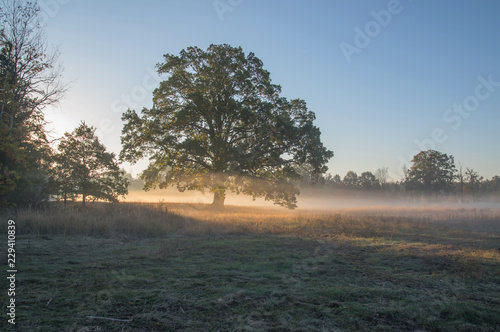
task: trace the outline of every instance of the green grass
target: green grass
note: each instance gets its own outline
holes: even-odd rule
[[[287,212],[283,210],[230,207],[223,211],[213,211],[200,205],[106,205],[91,205],[87,210],[54,208],[42,211],[32,210],[12,211],[2,217],[2,221],[12,217],[18,224],[17,257],[16,328],[10,327],[4,314],[0,329],[10,331],[391,331],[496,331],[500,329],[500,220],[496,211],[485,210],[435,211],[440,220],[431,218],[428,210],[374,211]],[[126,322],[91,319],[88,315],[130,320]],[[4,223],[0,245],[6,249]],[[1,301],[7,303],[7,294],[2,290]],[[2,289],[8,289],[3,277]]]

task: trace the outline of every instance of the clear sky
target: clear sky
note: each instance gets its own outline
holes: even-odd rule
[[[344,0],[314,1],[280,0],[135,0],[108,1],[98,0],[39,0],[47,26],[47,41],[60,49],[65,81],[70,82],[70,89],[58,108],[49,110],[54,138],[74,129],[82,119],[99,129],[99,136],[108,149],[116,153],[120,152],[121,112],[128,107],[138,110],[151,106],[152,91],[158,84],[155,65],[163,60],[163,53],[177,54],[190,45],[205,49],[211,44],[227,43],[233,46],[241,46],[246,53],[253,52],[262,60],[274,83],[281,85],[284,97],[304,99],[317,117],[316,124],[321,129],[323,143],[336,154],[329,164],[329,173],[344,176],[349,169],[360,173],[388,166],[393,180],[400,180],[401,166],[420,150],[431,148],[455,156],[455,162],[474,169],[487,178],[500,173],[500,0],[469,1],[459,0],[374,0],[366,1]],[[142,164],[123,167],[136,174],[146,166]]]

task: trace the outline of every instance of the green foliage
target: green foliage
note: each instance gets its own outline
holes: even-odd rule
[[[405,186],[408,190],[426,194],[436,194],[444,192],[449,192],[453,190],[453,182],[456,170],[454,162],[454,157],[434,150],[429,150],[425,151],[422,151],[413,157],[413,164],[407,174],[407,178],[405,181]]]
[[[21,142],[21,147],[16,156],[16,162],[15,171],[18,177],[15,189],[7,195],[7,200],[17,205],[24,205],[28,204],[35,205],[39,203],[44,202],[48,199],[50,163],[53,152],[44,136],[39,139],[34,138]]]
[[[39,133],[41,137],[32,137],[28,140],[25,126],[17,126],[10,131],[8,127],[5,123],[0,123],[0,206],[34,204],[46,200],[47,196],[47,191],[49,162],[52,151],[47,142],[43,133]]]
[[[357,187],[359,182],[357,173],[353,171],[348,171],[344,177],[343,180],[343,184],[348,188],[352,189]]]
[[[380,188],[380,184],[374,174],[368,171],[361,173],[361,174],[358,181],[359,181],[359,186],[364,190],[375,190]]]
[[[308,110],[304,101],[299,99],[288,100],[279,96],[280,86],[271,83],[269,72],[263,69],[262,61],[252,53],[245,55],[241,48],[235,48],[228,45],[211,45],[206,52],[194,46],[181,51],[179,56],[166,54],[164,63],[158,65],[158,73],[170,75],[154,92],[154,106],[150,109],[144,108],[139,116],[134,110],[127,111],[122,118],[125,122],[122,139],[123,149],[120,155],[122,159],[133,163],[144,157],[149,157],[150,165],[142,175],[148,189],[157,186],[161,188],[174,184],[180,190],[209,190],[215,194],[214,198],[223,201],[226,190],[265,198],[290,208],[295,207],[298,192],[292,181],[300,178],[296,166],[309,164],[315,177],[327,171],[326,162],[334,155],[320,142],[320,130],[313,125],[315,114]]]
[[[341,180],[340,175],[336,174],[332,177],[333,176],[329,175],[329,179],[333,184],[337,185],[341,185],[342,183],[342,178]]]
[[[493,176],[491,180],[487,180],[483,182],[481,187],[483,193],[498,197],[500,196],[500,176],[496,175],[497,176]]]
[[[77,195],[81,195],[83,205],[88,197],[94,200],[104,200],[116,203],[118,195],[127,195],[129,182],[125,176],[125,172],[120,169],[113,153],[107,152],[105,146],[101,144],[97,136],[95,136],[95,128],[87,126],[84,121],[71,133],[65,133],[58,147],[60,153],[55,157],[54,176],[54,182],[56,185],[56,193],[65,200],[69,198],[73,199]]]
[[[479,173],[470,168],[466,168],[465,175],[465,180],[466,182],[464,188],[466,192],[471,194],[474,195],[480,190],[482,182],[483,182],[484,178],[478,174]]]
[[[15,167],[16,151],[18,151],[17,145],[15,141],[8,134],[8,127],[2,124],[0,127],[0,195],[1,199],[0,201],[0,205],[7,205],[7,195],[15,189],[18,178],[17,172],[15,171]]]
[[[47,199],[48,173],[52,152],[43,129],[42,117],[25,117],[24,113],[12,103],[12,92],[4,81],[6,77],[0,70],[0,86],[4,89],[0,95],[0,206],[31,204],[35,204]]]

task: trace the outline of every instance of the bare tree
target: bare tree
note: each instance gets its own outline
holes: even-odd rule
[[[459,180],[460,188],[460,202],[463,202],[464,184],[464,177],[463,166],[460,162],[458,167],[457,174],[457,179]]]
[[[408,180],[409,172],[409,170],[406,164],[404,164],[401,168],[403,174],[403,178],[402,181],[405,182]]]
[[[466,168],[465,175],[465,180],[467,181],[466,186],[465,185],[467,191],[471,194],[473,202],[475,199],[475,197],[484,178],[478,174],[479,173],[470,168]]]
[[[20,0],[0,0],[0,19],[1,29],[0,36],[1,88],[0,123],[7,123],[11,132],[16,123],[26,124],[26,120],[38,130],[45,122],[44,115],[42,111],[44,107],[58,102],[66,90],[66,86],[61,82],[62,68],[58,61],[59,53],[57,49],[49,50],[46,40],[44,27],[40,23],[39,15],[40,10],[35,2]]]
[[[388,171],[388,167],[384,167],[377,169],[374,173],[374,175],[376,178],[379,184],[382,189],[385,189],[387,181],[388,181],[389,177]]]

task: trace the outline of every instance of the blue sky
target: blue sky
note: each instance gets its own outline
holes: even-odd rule
[[[225,43],[242,47],[246,53],[253,52],[262,60],[274,83],[281,84],[284,97],[304,99],[317,117],[316,125],[320,127],[324,144],[336,154],[329,164],[329,173],[343,175],[350,169],[359,173],[388,166],[393,180],[400,180],[402,163],[409,163],[413,154],[422,149],[431,148],[453,155],[456,162],[473,168],[487,178],[500,174],[500,19],[500,2],[493,0],[478,1],[386,0],[359,1],[349,0],[314,1],[212,0],[97,1],[93,0],[39,0],[47,25],[47,41],[60,49],[65,81],[70,82],[70,89],[57,108],[48,110],[55,137],[74,129],[82,119],[99,129],[99,136],[109,150],[120,152],[121,111],[128,107],[137,109],[151,106],[152,91],[158,83],[155,67],[165,53],[177,54],[190,45],[206,49],[211,44]],[[127,164],[124,168],[136,174],[146,166],[145,162],[132,167]]]

